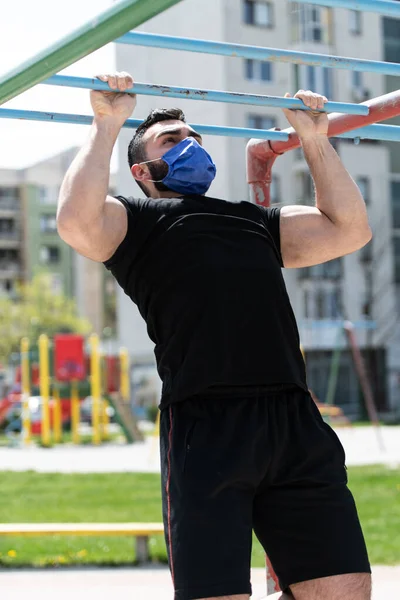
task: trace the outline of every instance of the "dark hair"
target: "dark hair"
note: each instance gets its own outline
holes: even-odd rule
[[[167,120],[179,120],[186,123],[186,119],[182,110],[178,108],[172,108],[168,109],[153,109],[145,120],[140,125],[137,129],[128,147],[128,161],[130,169],[135,164],[143,162],[147,160],[146,148],[143,139],[145,133],[150,127],[159,122]],[[149,195],[144,185],[140,182],[136,180],[137,183],[147,197]]]

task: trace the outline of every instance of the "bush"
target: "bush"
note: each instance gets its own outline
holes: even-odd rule
[[[152,405],[147,407],[147,416],[148,420],[154,423],[156,422],[158,413],[159,411],[158,407],[156,405]]]

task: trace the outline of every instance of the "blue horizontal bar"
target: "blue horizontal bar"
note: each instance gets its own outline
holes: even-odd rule
[[[288,135],[285,131],[263,130],[248,128],[244,128],[195,124],[190,125],[201,134],[245,138],[286,141],[288,140]],[[11,109],[0,108],[0,118],[42,121],[49,121],[61,123],[78,124],[83,124],[90,125],[93,120],[93,116],[46,112]],[[353,139],[374,139],[396,141],[400,141],[400,127],[385,125],[372,125],[360,128],[333,137],[343,137]],[[136,129],[143,121],[139,119],[128,119],[123,126],[126,128]]]
[[[133,87],[129,88],[129,92],[141,95],[160,96],[172,98],[200,100],[229,103],[276,107],[303,110],[311,110],[299,99],[230,92],[184,88],[152,84],[134,83]],[[95,78],[89,78],[55,75],[41,82],[42,84],[108,91],[112,91],[108,84]],[[369,115],[369,109],[367,105],[335,102],[329,102],[318,112],[332,112],[359,115]]]
[[[369,139],[389,141],[400,141],[400,126],[375,124],[375,125],[362,127],[349,132],[344,133],[336,137],[343,138],[350,138]]]
[[[301,64],[367,72],[374,72],[389,75],[400,76],[400,63],[385,62],[312,53],[246,45],[212,41],[138,32],[130,32],[115,40],[118,43],[130,44],[142,46],[195,52],[232,57],[236,57],[274,62],[289,62],[297,64]]]
[[[400,6],[399,2],[388,0],[296,0],[301,3],[318,5],[336,8],[345,8],[351,10],[355,10],[373,12],[383,15],[394,17],[400,17]]]
[[[273,130],[261,130],[249,128],[241,128],[194,124],[190,125],[201,134],[223,136],[246,138],[257,138],[267,140],[287,141],[289,137],[287,133]],[[60,123],[77,124],[82,124],[91,125],[94,116],[34,111],[11,109],[0,108],[0,118],[42,121],[48,121]],[[128,119],[122,127],[136,129],[143,121],[139,119]]]

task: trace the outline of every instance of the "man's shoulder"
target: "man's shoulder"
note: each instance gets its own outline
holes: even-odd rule
[[[235,200],[225,199],[213,196],[187,195],[179,197],[148,198],[128,197],[120,195],[114,197],[122,202],[131,213],[138,213],[147,214],[159,217],[169,215],[177,215],[187,213],[205,213],[209,212],[221,214],[241,216],[249,218],[256,218],[260,216],[260,211],[258,206],[247,200]]]
[[[179,205],[183,199],[182,197],[176,198],[154,198],[150,197],[144,198],[130,196],[118,195],[113,196],[119,200],[125,205],[133,207],[137,207],[141,209],[160,210],[167,209],[171,207]]]

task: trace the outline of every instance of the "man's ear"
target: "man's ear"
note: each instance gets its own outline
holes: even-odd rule
[[[150,180],[151,176],[148,168],[146,165],[138,164],[134,164],[131,168],[131,172],[134,178],[138,181],[140,181],[145,182]]]

